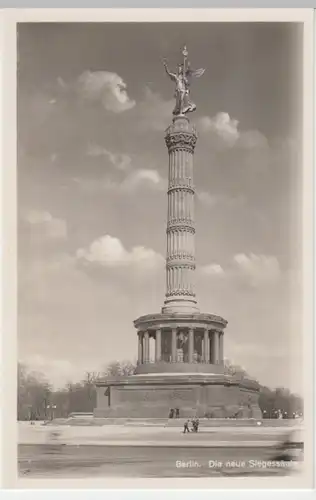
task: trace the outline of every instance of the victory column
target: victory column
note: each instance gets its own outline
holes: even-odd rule
[[[164,59],[165,72],[175,84],[175,105],[172,123],[166,130],[165,140],[169,156],[168,179],[168,199],[166,271],[166,290],[164,304],[160,312],[139,317],[134,322],[138,338],[138,359],[135,375],[116,379],[98,380],[97,385],[97,407],[94,413],[96,417],[109,416],[132,417],[167,417],[170,408],[180,408],[180,416],[190,416],[194,413],[201,417],[208,415],[216,417],[233,416],[247,417],[261,415],[258,403],[258,383],[247,379],[242,380],[224,373],[224,330],[228,322],[216,314],[200,313],[194,287],[195,263],[195,238],[193,160],[197,137],[195,127],[191,125],[187,114],[196,110],[196,106],[190,99],[191,79],[204,75],[204,69],[192,70],[188,61],[188,52],[185,46],[182,52],[183,60],[178,66],[177,72],[170,71]],[[154,339],[154,353],[150,353],[150,338]]]

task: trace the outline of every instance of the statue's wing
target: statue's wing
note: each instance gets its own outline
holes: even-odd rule
[[[188,69],[187,72],[186,71],[188,77],[200,77],[204,74],[205,70],[204,68],[199,68],[201,69],[194,70]]]

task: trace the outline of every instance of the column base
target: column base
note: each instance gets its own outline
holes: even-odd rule
[[[196,300],[192,299],[191,300],[186,297],[179,297],[175,298],[165,299],[164,305],[161,310],[162,314],[169,313],[173,314],[174,313],[200,313]]]

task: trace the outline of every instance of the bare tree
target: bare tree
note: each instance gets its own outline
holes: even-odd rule
[[[105,376],[115,377],[118,376],[129,376],[134,374],[135,372],[136,367],[136,363],[126,360],[124,360],[120,362],[118,361],[112,362],[105,366],[105,368],[103,374]]]
[[[47,418],[47,408],[50,404],[52,389],[44,374],[38,372],[30,371],[27,366],[21,363],[18,363],[17,372],[18,383],[17,400],[17,407],[18,419],[40,419]]]
[[[89,371],[85,373],[85,377],[83,381],[82,381],[85,388],[87,392],[88,398],[90,401],[95,399],[95,384],[97,380],[100,376],[100,372],[89,372]]]

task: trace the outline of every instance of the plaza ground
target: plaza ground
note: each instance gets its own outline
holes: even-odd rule
[[[282,427],[239,427],[231,425],[224,428],[218,427],[201,427],[199,433],[183,434],[181,426],[119,425],[108,425],[97,427],[82,426],[34,425],[27,423],[20,423],[18,453],[19,475],[25,478],[57,478],[122,477],[198,477],[240,475],[288,475],[297,471],[297,462],[289,466],[264,465],[266,461],[272,460],[276,453],[278,445],[289,435],[289,429]]]
[[[195,477],[253,475],[286,475],[294,471],[296,467],[272,467],[256,466],[255,461],[270,461],[273,453],[271,449],[266,447],[225,447],[215,448],[178,446],[174,447],[161,446],[154,449],[147,446],[95,446],[87,445],[83,446],[33,445],[19,445],[19,472],[23,477],[40,478],[57,478],[118,477]]]

